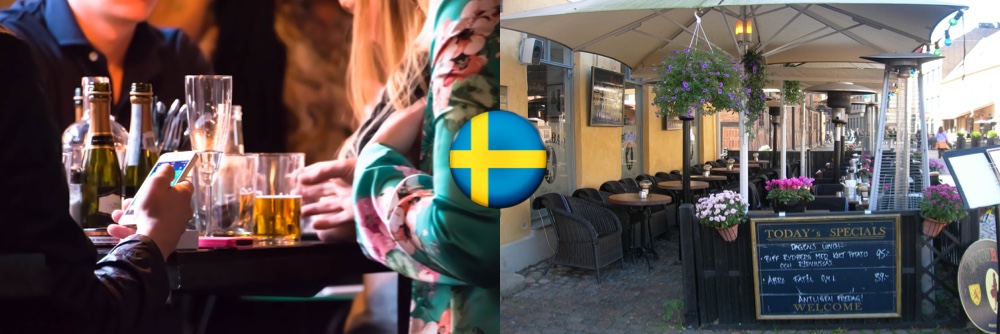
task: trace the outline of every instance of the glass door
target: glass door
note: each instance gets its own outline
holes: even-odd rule
[[[568,100],[570,86],[567,69],[558,66],[548,65],[528,65],[528,116],[538,127],[545,143],[547,154],[546,174],[542,183],[534,194],[538,195],[555,192],[568,196],[572,194],[573,186],[571,177],[572,161],[572,148],[570,116],[571,109]]]
[[[624,109],[625,117],[625,123],[622,129],[622,135],[621,139],[622,149],[621,155],[622,167],[622,178],[635,178],[643,173],[642,162],[642,148],[641,144],[643,103],[642,102],[642,88],[641,84],[626,82],[625,87],[625,105]]]

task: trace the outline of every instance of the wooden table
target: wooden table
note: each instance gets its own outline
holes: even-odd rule
[[[664,181],[657,184],[660,188],[679,191],[683,190],[683,181]],[[699,190],[708,188],[709,186],[708,182],[696,181],[690,181],[690,190]]]
[[[650,210],[650,206],[671,204],[672,198],[668,196],[659,194],[649,193],[646,198],[640,198],[639,193],[624,193],[609,195],[608,200],[613,204],[621,205],[639,208],[643,214],[643,223],[640,224],[641,228],[640,243],[645,243],[648,239],[648,245],[630,246],[630,253],[634,255],[640,254],[646,259],[648,268],[651,272],[653,270],[651,263],[647,255],[651,253],[654,259],[658,259],[658,255],[652,247],[652,239],[650,231],[649,222],[651,214]],[[641,240],[644,236],[647,240]],[[633,239],[630,235],[629,240]]]
[[[214,249],[180,250],[171,255],[166,262],[170,289],[182,296],[208,295],[209,301],[205,307],[212,307],[216,295],[247,295],[311,297],[326,286],[362,284],[362,274],[393,271],[365,257],[359,245],[353,242],[327,243],[316,241],[301,241],[293,245],[255,247],[244,249]],[[411,280],[399,274],[397,303],[400,331],[407,332],[412,293]],[[98,248],[98,254],[107,254],[111,248]],[[181,313],[188,314],[194,310],[182,307]]]
[[[731,170],[726,167],[716,167],[711,169],[712,172],[717,172],[731,174],[737,174],[741,171],[739,167],[735,167]]]
[[[728,177],[716,175],[705,176],[703,175],[691,175],[690,178],[691,180],[704,181],[726,181]]]
[[[751,160],[746,161],[750,164],[753,164],[766,165],[770,164],[770,161],[752,160]]]

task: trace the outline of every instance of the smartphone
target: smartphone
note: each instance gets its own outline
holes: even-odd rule
[[[249,237],[199,237],[199,248],[235,248],[240,249],[245,248],[249,248],[253,246],[254,239]]]
[[[119,220],[118,224],[126,226],[136,226],[134,208],[144,199],[144,195],[148,192],[148,185],[151,181],[151,176],[164,166],[169,165],[173,167],[175,173],[174,178],[171,182],[171,186],[182,180],[187,179],[190,170],[192,169],[197,158],[194,151],[185,151],[181,152],[171,152],[161,155],[153,167],[138,191],[136,192],[136,196],[125,210],[123,215]]]

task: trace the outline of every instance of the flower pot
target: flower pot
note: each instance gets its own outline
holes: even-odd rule
[[[780,202],[776,200],[772,200],[772,207],[775,213],[782,212],[790,213],[797,212],[805,212],[807,204],[807,200],[798,200],[786,202]]]
[[[971,147],[976,148],[976,147],[980,147],[980,138],[972,138],[971,141]]]
[[[935,220],[927,218],[925,218],[923,222],[923,233],[928,236],[933,238],[937,236],[948,224],[948,223]]]
[[[738,233],[738,229],[739,225],[734,225],[728,228],[715,228],[723,239],[728,242],[732,242],[736,240]]]

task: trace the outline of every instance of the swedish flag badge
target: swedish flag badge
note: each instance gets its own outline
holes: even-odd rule
[[[533,124],[523,117],[507,111],[491,111],[475,116],[461,127],[451,147],[450,156],[451,173],[459,189],[475,203],[492,208],[504,208],[514,206],[528,199],[540,185],[546,170],[546,151],[538,131]]]

